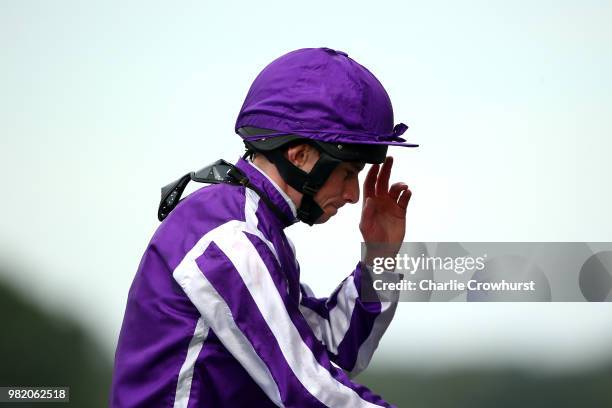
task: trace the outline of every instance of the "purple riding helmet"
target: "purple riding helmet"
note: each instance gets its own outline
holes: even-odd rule
[[[368,163],[382,163],[386,156],[388,146],[418,147],[400,137],[408,128],[403,122],[395,125],[392,105],[389,97],[383,86],[373,74],[343,52],[327,48],[306,48],[293,51],[278,58],[262,70],[251,86],[236,121],[235,130],[243,139],[248,153],[256,152],[261,153],[277,167],[281,176],[291,186],[304,195],[298,211],[298,218],[311,226],[324,211],[314,202],[314,196],[338,164],[343,161],[358,161]],[[310,173],[306,173],[288,161],[281,152],[289,144],[305,142],[311,144],[320,152],[320,157]]]

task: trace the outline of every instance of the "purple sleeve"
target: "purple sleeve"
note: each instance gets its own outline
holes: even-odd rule
[[[367,302],[363,300],[361,295],[362,273],[370,273],[360,262],[356,268],[334,291],[329,298],[316,298],[307,285],[302,284],[302,296],[300,310],[319,339],[325,344],[331,359],[343,369],[353,376],[364,370],[367,366],[381,338],[391,321],[396,310],[397,302]]]

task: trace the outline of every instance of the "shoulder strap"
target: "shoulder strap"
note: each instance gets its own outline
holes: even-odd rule
[[[222,159],[197,171],[186,174],[177,180],[161,188],[161,200],[158,209],[158,220],[162,222],[178,204],[185,189],[189,181],[212,184],[224,183],[232,185],[241,185],[254,191],[260,198],[270,209],[278,217],[285,223],[290,224],[291,222],[283,212],[264,194],[257,188],[253,186],[247,176],[235,166]]]

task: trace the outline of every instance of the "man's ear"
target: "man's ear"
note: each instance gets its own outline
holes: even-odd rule
[[[286,157],[291,163],[305,172],[309,172],[314,166],[319,157],[319,152],[315,148],[308,144],[302,143],[288,148],[285,153]]]

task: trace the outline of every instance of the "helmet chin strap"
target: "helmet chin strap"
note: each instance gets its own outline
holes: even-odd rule
[[[329,177],[333,171],[342,161],[335,158],[323,151],[320,151],[320,158],[308,174],[293,164],[285,157],[280,149],[274,149],[276,150],[266,151],[259,150],[258,152],[264,155],[270,162],[274,163],[283,179],[292,187],[303,195],[300,206],[297,210],[297,218],[311,226],[319,219],[324,212],[322,208],[315,202],[314,197]]]

